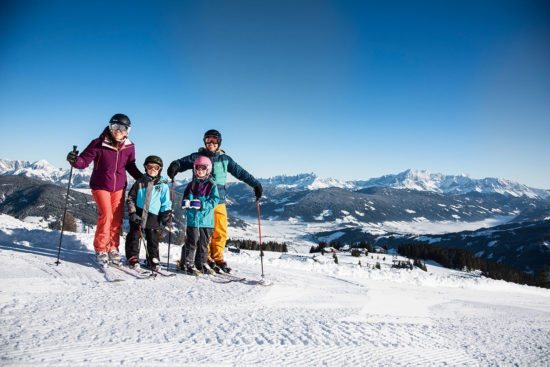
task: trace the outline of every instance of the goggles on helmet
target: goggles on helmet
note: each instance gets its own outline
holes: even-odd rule
[[[208,168],[208,166],[204,165],[196,165],[194,166],[195,170],[202,170],[206,171]]]
[[[113,131],[119,130],[120,131],[125,131],[129,133],[131,129],[132,128],[126,125],[114,123],[115,124],[110,124],[110,130]]]
[[[145,166],[147,170],[150,170],[159,171],[161,168],[162,167],[157,164],[154,164],[150,163]]]
[[[205,144],[219,144],[219,138],[214,136],[207,136],[204,140]]]

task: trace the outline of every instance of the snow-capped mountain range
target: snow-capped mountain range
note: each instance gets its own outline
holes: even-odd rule
[[[39,160],[33,163],[27,161],[17,160],[6,160],[0,159],[0,175],[10,175],[30,177],[53,182],[59,181],[65,173],[65,171],[52,165],[45,160]]]
[[[492,178],[474,179],[465,174],[457,175],[446,175],[438,173],[431,173],[425,170],[418,171],[412,170],[408,170],[394,175],[387,175],[365,181],[356,181],[360,188],[375,187],[388,187],[400,189],[407,189],[421,191],[427,191],[446,194],[463,194],[471,192],[486,193],[495,193],[517,197],[525,196],[531,198],[544,198],[550,196],[550,190],[531,188],[525,185],[512,181],[500,178]]]
[[[306,174],[302,174],[291,176],[281,175],[266,179],[260,179],[262,185],[271,185],[278,189],[312,190],[323,189],[333,187],[349,189],[356,189],[357,185],[352,181],[344,181],[331,178],[325,179],[319,178],[313,173],[308,173]]]
[[[455,195],[472,192],[485,193],[496,193],[515,197],[542,198],[550,197],[550,190],[532,188],[516,182],[499,178],[491,178],[475,179],[463,174],[459,175],[447,175],[439,173],[431,173],[425,170],[414,170],[410,169],[399,173],[386,175],[381,177],[362,180],[345,181],[332,178],[321,178],[313,173],[308,173],[291,176],[281,175],[265,179],[260,179],[263,185],[270,185],[277,189],[296,190],[317,190],[335,187],[354,191],[372,187],[385,187],[399,189],[405,189]],[[12,175],[30,177],[58,184],[66,184],[69,174],[69,169],[57,168],[45,160],[39,160],[33,163],[26,161],[0,159],[0,175]],[[92,169],[91,167],[84,170],[73,170],[73,186],[77,188],[87,188]]]
[[[312,190],[323,189],[333,187],[354,190],[359,190],[371,187],[386,187],[390,188],[432,192],[452,195],[472,192],[485,193],[497,193],[517,197],[525,196],[531,198],[545,198],[550,196],[550,190],[531,188],[525,185],[505,179],[493,178],[474,179],[466,175],[446,175],[439,173],[431,173],[425,170],[413,170],[409,169],[400,173],[386,175],[381,177],[365,180],[345,181],[332,178],[323,179],[318,177],[313,173],[290,176],[283,175],[259,180],[264,184],[272,185],[280,189]]]
[[[8,160],[0,159],[0,176],[20,176],[38,179],[44,181],[60,185],[66,185],[70,174],[70,169],[57,168],[45,160],[39,160],[32,163],[27,161],[17,160]],[[79,188],[88,188],[89,180],[92,173],[92,167],[88,167],[87,169],[81,170],[73,170],[72,187]]]
[[[439,235],[517,222],[526,229],[517,252],[515,247],[500,242],[489,251],[484,251],[482,256],[497,256],[497,247],[503,251],[498,256],[510,264],[524,269],[536,263],[536,259],[547,259],[548,254],[544,251],[548,238],[535,231],[533,225],[542,220],[546,226],[550,215],[550,202],[547,190],[532,189],[524,185],[506,180],[489,178],[477,180],[463,175],[453,176],[410,170],[397,174],[360,181],[345,181],[318,178],[314,173],[292,176],[279,176],[260,180],[264,186],[261,216],[285,231],[273,241],[286,242],[291,231],[300,232],[291,242],[296,246],[325,241],[337,240],[351,243],[366,239],[374,243],[379,240],[396,246],[401,238],[426,235]],[[60,218],[63,212],[63,201],[70,170],[57,168],[45,161],[29,162],[0,160],[0,212],[24,219],[29,217]],[[247,223],[257,215],[253,192],[249,186],[241,182],[228,184],[228,202],[233,236],[245,238],[256,233]],[[76,217],[86,225],[93,225],[95,221],[95,209],[91,200],[84,195],[71,196],[71,207]],[[73,170],[73,188],[87,188],[92,170]],[[488,238],[486,242],[472,247],[481,254],[483,247],[495,240]],[[176,195],[180,195],[187,178],[177,182]],[[177,205],[175,218],[183,218],[182,209]],[[396,235],[396,243],[384,239]],[[466,247],[466,243],[454,243],[458,247]],[[518,233],[515,229],[509,233]]]

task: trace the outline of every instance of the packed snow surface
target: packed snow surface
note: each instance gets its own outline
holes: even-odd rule
[[[41,228],[38,224],[22,222],[0,214],[0,262],[4,268],[0,275],[0,366],[26,365],[65,366],[96,365],[200,365],[233,366],[254,365],[277,366],[364,366],[389,365],[550,366],[550,290],[485,279],[477,274],[444,269],[433,263],[428,263],[428,272],[391,268],[393,256],[377,254],[357,258],[338,253],[338,265],[331,255],[266,253],[263,263],[265,278],[272,286],[257,285],[254,280],[260,280],[261,262],[257,252],[226,253],[226,258],[237,274],[250,278],[248,283],[217,283],[211,280],[178,274],[174,277],[140,280],[128,277],[124,282],[109,283],[90,261],[93,235],[68,233],[64,235],[60,266],[55,266],[59,232]],[[180,248],[171,246],[171,264],[179,257]],[[162,243],[161,252],[166,262],[167,245]]]

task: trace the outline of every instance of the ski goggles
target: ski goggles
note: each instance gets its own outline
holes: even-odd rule
[[[130,132],[131,129],[132,128],[126,125],[120,124],[114,123],[116,124],[110,124],[110,130],[114,131],[118,130],[121,131],[125,131]]]
[[[162,168],[159,165],[155,164],[147,164],[146,167],[147,170],[151,170],[158,171]]]
[[[201,170],[206,171],[208,168],[208,166],[204,165],[196,165],[194,166],[195,170]]]
[[[208,137],[204,139],[204,143],[207,144],[219,144],[219,139],[216,137]]]

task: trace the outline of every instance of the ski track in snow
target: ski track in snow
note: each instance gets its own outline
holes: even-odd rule
[[[107,284],[102,274],[87,260],[94,236],[83,234],[66,234],[61,266],[54,265],[59,233],[35,228],[28,224],[19,224],[0,216],[0,261],[11,269],[0,274],[0,365],[218,365],[318,366],[379,365],[546,366],[550,365],[550,291],[488,280],[478,281],[466,274],[433,267],[434,272],[358,269],[342,255],[338,267],[327,258],[326,263],[278,258],[278,254],[266,253],[264,268],[273,286],[253,286],[236,282],[223,284],[183,275],[142,280],[124,275],[127,281]],[[258,280],[260,267],[257,252],[247,251],[237,255],[228,253],[227,257],[241,275]],[[179,256],[179,248],[172,247],[173,260]],[[440,279],[453,278],[447,285]],[[429,282],[437,276],[440,282]]]

